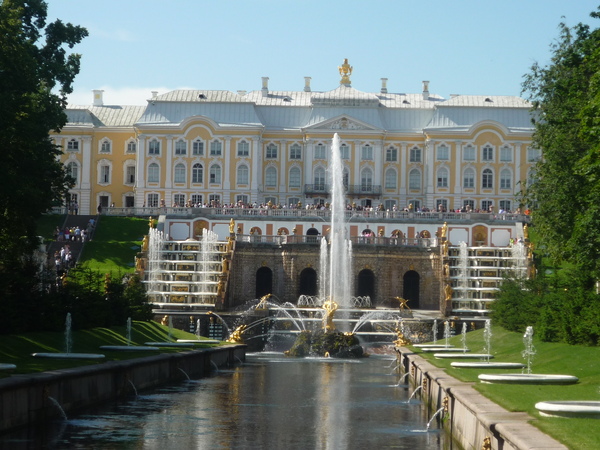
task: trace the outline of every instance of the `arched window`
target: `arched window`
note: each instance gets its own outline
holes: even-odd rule
[[[315,169],[314,174],[314,188],[315,190],[324,191],[325,189],[325,170],[321,167],[319,167]]]
[[[245,185],[249,184],[249,170],[247,165],[243,164],[237,167],[237,184],[240,185]]]
[[[135,154],[137,149],[137,145],[135,141],[129,141],[127,144],[127,148],[126,153],[133,154]]]
[[[151,163],[148,167],[148,176],[147,178],[149,183],[158,183],[159,181],[159,167],[157,163]]]
[[[442,167],[438,169],[437,174],[437,187],[442,188],[447,188],[448,186],[448,169],[444,167]]]
[[[482,189],[492,189],[493,187],[493,175],[492,170],[488,168],[489,169],[484,169],[482,175]]]
[[[179,139],[175,144],[175,155],[186,155],[187,151],[187,143],[183,140]]]
[[[75,162],[71,162],[66,166],[67,168],[68,173],[73,179],[75,184],[78,184],[78,176],[79,168],[77,163]]]
[[[301,159],[302,155],[301,154],[301,149],[300,145],[296,144],[293,144],[290,148],[290,160],[297,160]]]
[[[372,170],[369,168],[364,168],[361,173],[361,191],[366,192],[368,192],[372,190]]]
[[[265,176],[265,185],[269,187],[275,187],[277,184],[277,172],[276,168],[271,166],[266,169]]]
[[[396,189],[397,185],[397,179],[396,172],[395,170],[390,168],[386,171],[385,176],[385,188],[388,189]]]
[[[204,155],[204,144],[202,140],[198,139],[196,139],[192,144],[192,154],[196,156],[200,156]]]
[[[422,189],[421,188],[421,174],[418,169],[414,169],[409,172],[409,189],[418,190]]]
[[[500,188],[503,189],[511,189],[512,187],[512,175],[510,170],[506,168],[500,172]]]
[[[185,183],[186,181],[186,170],[184,164],[177,164],[174,169],[174,182],[177,183]]]
[[[300,187],[301,185],[301,172],[299,168],[298,167],[294,167],[290,169],[289,176],[289,187],[293,188]]]
[[[472,168],[468,168],[464,170],[463,177],[463,187],[466,188],[474,188],[475,186],[475,170]]]
[[[216,164],[215,164],[210,167],[209,174],[209,182],[212,184],[220,184],[221,182],[221,169],[220,165]]]
[[[249,144],[247,141],[243,140],[238,143],[237,148],[237,155],[241,157],[245,157],[249,156]]]
[[[198,163],[197,163],[193,165],[192,170],[192,183],[197,183],[195,184],[203,183],[203,168],[202,164]]]
[[[110,153],[111,151],[111,142],[105,139],[101,143],[100,153]]]

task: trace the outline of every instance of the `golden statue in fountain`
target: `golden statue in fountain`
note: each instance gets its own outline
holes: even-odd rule
[[[268,294],[267,294],[262,297],[261,298],[258,304],[256,305],[255,310],[267,310],[269,309],[268,304],[268,299],[273,295],[270,293]]]
[[[395,297],[393,298],[399,301],[399,307],[400,311],[405,310],[409,310],[407,311],[411,312],[411,308],[408,305],[408,299],[406,299],[399,297]]]
[[[395,329],[395,332],[397,336],[397,339],[393,341],[394,345],[397,347],[401,347],[408,346],[412,344],[410,340],[404,336],[404,334],[401,329],[401,327],[397,325]]]
[[[240,325],[233,331],[227,339],[226,342],[243,344],[244,342],[242,335],[245,331],[247,329],[247,325]]]
[[[325,332],[330,332],[336,330],[335,326],[333,322],[333,318],[335,313],[338,308],[338,304],[329,297],[323,304],[322,307],[325,311],[325,315],[323,319],[323,328]]]

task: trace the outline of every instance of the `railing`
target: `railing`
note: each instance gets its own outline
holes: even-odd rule
[[[361,184],[359,185],[344,185],[344,190],[346,194],[357,195],[368,195],[377,196],[381,195],[382,189],[381,185],[365,184]],[[304,194],[327,194],[331,193],[331,185],[323,183],[319,183],[315,184],[304,184]]]
[[[320,245],[322,238],[320,235],[261,235],[257,234],[249,235],[240,235],[236,235],[236,242],[263,245],[286,245],[295,244]],[[430,248],[439,246],[437,238],[417,238],[385,237],[375,236],[371,237],[365,236],[353,236],[349,238],[354,246],[373,245],[389,246],[396,247],[400,246],[407,247],[417,247]]]
[[[102,210],[102,215],[121,216],[151,216],[156,217],[160,215],[183,216],[210,216],[238,218],[312,218],[330,219],[331,211],[325,208],[321,209],[289,208],[237,208],[217,207],[205,208],[183,207],[145,207],[113,208],[107,207]],[[489,221],[530,222],[530,216],[522,214],[473,213],[437,212],[422,212],[388,211],[375,210],[371,211],[357,210],[345,210],[346,221],[359,221],[363,219],[374,219],[404,221],[458,221],[462,220],[479,221]]]

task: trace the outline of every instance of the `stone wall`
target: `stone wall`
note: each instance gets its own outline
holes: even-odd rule
[[[374,294],[372,301],[374,305],[385,305],[394,297],[402,297],[404,290],[404,277],[407,272],[414,271],[419,275],[419,309],[440,310],[444,311],[441,290],[442,285],[440,256],[437,252],[437,248],[413,246],[395,246],[371,244],[353,246],[354,263],[353,270],[354,285],[356,290],[358,274],[365,269],[370,270],[374,276]],[[307,268],[312,268],[319,274],[319,244],[288,244],[282,245],[241,242],[237,241],[231,267],[227,307],[234,307],[256,298],[256,288],[257,272],[262,266],[272,270],[272,293],[278,301],[296,303],[300,292],[300,273]]]

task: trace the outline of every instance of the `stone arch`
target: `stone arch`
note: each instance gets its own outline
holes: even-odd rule
[[[255,298],[260,298],[268,294],[272,294],[273,276],[273,272],[269,267],[263,266],[256,271],[256,275],[255,280],[256,281]]]
[[[317,242],[317,236],[319,235],[319,231],[316,228],[312,227],[306,231],[306,235],[310,237],[307,238],[307,242]]]
[[[317,295],[318,291],[318,279],[316,270],[310,267],[307,267],[301,271],[299,279],[298,296],[303,295],[308,295],[312,296]]]
[[[262,235],[262,231],[260,227],[255,226],[250,229],[250,234],[261,235]]]
[[[277,235],[289,235],[289,230],[285,227],[280,227],[277,232]]]
[[[420,291],[420,276],[417,272],[413,270],[409,270],[404,274],[403,279],[403,293],[402,297],[408,300],[407,304],[409,308],[414,309],[419,309]]]
[[[356,296],[369,296],[373,300],[375,297],[375,276],[372,270],[368,269],[364,269],[359,272],[358,276],[356,292]]]
[[[429,231],[427,230],[425,230],[419,233],[419,237],[429,239],[427,238],[431,238],[431,235]]]

